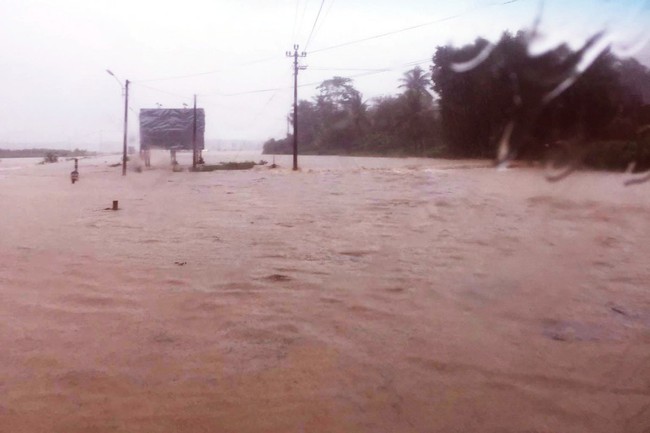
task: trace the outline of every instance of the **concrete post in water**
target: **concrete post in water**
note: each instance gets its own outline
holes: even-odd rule
[[[117,211],[118,209],[118,200],[113,200],[112,205],[112,209],[113,211]]]

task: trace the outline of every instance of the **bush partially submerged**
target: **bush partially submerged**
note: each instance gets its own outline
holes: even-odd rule
[[[58,156],[57,154],[52,152],[48,152],[45,156],[43,160],[43,163],[54,163],[58,162]]]
[[[203,165],[197,166],[196,171],[203,172],[209,172],[219,170],[247,170],[253,168],[257,163],[250,161],[243,162],[223,162],[219,164],[215,165]]]
[[[644,171],[650,169],[650,145],[641,140],[635,141],[618,141],[595,143],[589,148],[584,160],[584,165],[590,168],[622,171],[625,170],[633,164],[634,171]]]

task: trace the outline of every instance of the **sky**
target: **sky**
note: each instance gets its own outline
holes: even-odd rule
[[[607,32],[606,42],[622,55],[636,55],[648,65],[650,57],[645,28],[650,22],[650,0],[455,0],[111,0],[0,0],[0,97],[0,148],[19,148],[40,143],[62,148],[82,147],[91,150],[108,151],[119,150],[123,132],[123,81],[130,80],[128,144],[138,146],[138,113],[141,108],[180,108],[193,105],[193,95],[197,95],[198,106],[206,110],[206,139],[240,139],[260,141],[286,136],[293,95],[292,60],[285,55],[296,44],[308,55],[300,61],[307,68],[299,73],[299,98],[310,99],[317,93],[317,84],[335,75],[351,77],[366,100],[399,92],[399,77],[416,64],[428,70],[436,46],[447,44],[461,45],[482,37],[495,41],[504,30],[527,29],[540,17],[541,38],[531,47],[531,56],[565,42],[576,47],[600,29]]]

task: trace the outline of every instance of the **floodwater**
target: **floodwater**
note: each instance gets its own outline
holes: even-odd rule
[[[80,182],[70,184],[71,161],[43,166],[30,165],[2,173],[0,186],[0,432],[602,432],[647,432],[650,427],[650,237],[648,184],[624,188],[625,175],[580,172],[557,184],[549,184],[534,166],[497,171],[484,162],[377,158],[301,157],[301,172],[290,171],[290,157],[277,157],[278,169],[261,166],[249,171],[171,172],[164,154],[156,156],[157,168],[121,177],[118,156],[80,160]],[[273,160],[271,156],[239,153],[228,158]],[[207,152],[207,162],[215,162],[225,155]],[[120,211],[106,210],[118,199]]]

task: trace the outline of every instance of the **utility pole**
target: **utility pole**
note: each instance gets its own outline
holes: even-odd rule
[[[194,94],[193,118],[193,133],[192,137],[193,149],[193,171],[196,171],[197,165],[197,145],[196,141],[197,129],[197,96],[198,95]]]
[[[126,175],[127,165],[127,141],[128,119],[128,107],[129,91],[129,87],[130,81],[127,79],[125,82],[125,99],[124,122],[124,126],[123,149],[123,154],[122,175],[124,176]]]
[[[298,62],[299,57],[306,57],[306,52],[298,53],[299,45],[295,44],[294,47],[294,52],[286,51],[286,57],[293,57],[294,61],[294,109],[293,122],[294,128],[293,139],[293,171],[298,170],[298,107],[297,92],[298,74],[299,70],[304,70],[307,66],[300,66]]]

